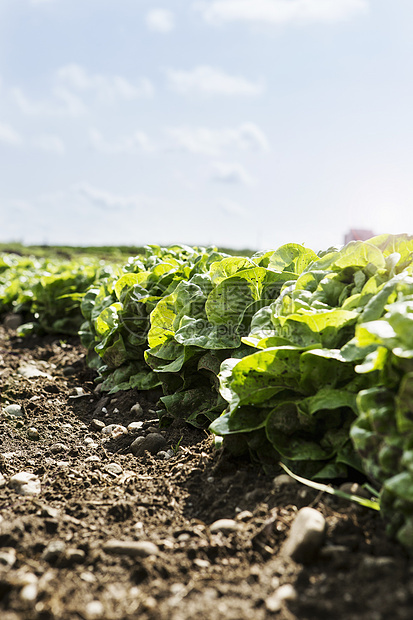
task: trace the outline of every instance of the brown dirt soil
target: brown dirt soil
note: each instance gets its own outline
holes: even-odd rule
[[[75,338],[64,341],[51,337],[23,339],[0,327],[0,383],[1,387],[0,442],[0,616],[2,620],[134,620],[261,620],[266,618],[289,619],[410,619],[413,614],[413,566],[403,550],[386,537],[384,524],[377,513],[316,492],[295,482],[281,486],[246,460],[236,460],[215,449],[211,436],[178,421],[163,432],[168,447],[176,452],[168,461],[148,453],[138,458],[129,451],[133,439],[158,427],[155,412],[158,394],[129,391],[108,396],[100,393],[94,382],[94,373],[86,367],[84,351]],[[325,541],[317,556],[304,566],[287,557],[282,547],[298,509],[309,505],[322,513],[328,522]],[[41,483],[41,493],[25,495],[10,479],[19,472],[33,473]],[[95,420],[110,425],[143,421],[143,427],[118,436],[104,435]],[[221,518],[234,519],[238,526],[230,532],[211,532],[210,525]],[[26,363],[44,373],[28,379],[17,372]],[[11,417],[4,408],[11,403],[21,405],[23,417]],[[129,411],[136,402],[143,408],[139,413]],[[294,588],[277,590],[287,583]]]

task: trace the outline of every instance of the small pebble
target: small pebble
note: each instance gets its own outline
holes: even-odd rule
[[[298,484],[292,477],[287,474],[281,474],[277,476],[276,476],[273,481],[273,485],[276,489],[285,486],[293,486]]]
[[[92,456],[88,457],[83,461],[86,463],[97,463],[101,461],[100,457],[96,455],[92,455]]]
[[[29,427],[27,431],[27,435],[29,439],[35,440],[39,440],[40,436],[38,431],[37,428],[33,427]]]
[[[1,549],[0,554],[0,566],[4,566],[8,568],[10,568],[15,564],[16,560],[16,550],[13,548],[6,548],[8,547]]]
[[[195,558],[193,562],[193,564],[199,568],[209,568],[210,566],[210,562],[207,560],[199,558]]]
[[[123,471],[122,467],[118,464],[113,462],[108,464],[104,467],[104,471],[116,477],[116,476],[120,475]]]
[[[53,507],[49,506],[46,505],[41,508],[40,512],[40,516],[44,517],[45,518],[50,518],[55,519],[57,518],[59,514],[59,510]]]
[[[37,598],[38,592],[38,588],[37,583],[31,583],[26,585],[25,585],[20,592],[20,597],[22,601],[31,602],[35,601]]]
[[[72,366],[66,366],[62,371],[64,376],[67,377],[74,375],[76,373],[76,369]]]
[[[219,519],[210,525],[210,529],[211,533],[223,532],[224,533],[231,533],[239,530],[240,526],[235,520],[229,519]]]
[[[115,414],[119,413],[119,410],[116,406],[113,410],[114,415]]]
[[[0,488],[6,485],[6,480],[3,474],[0,471]]]
[[[107,413],[107,409],[106,407],[102,407],[101,410],[101,412],[105,414]]]
[[[112,438],[116,438],[128,432],[126,427],[118,424],[110,424],[101,429],[102,434],[111,436]]]
[[[24,417],[24,413],[22,408],[20,405],[13,404],[6,406],[3,411],[9,416],[12,417]]]
[[[139,457],[144,455],[145,451],[148,451],[151,455],[157,454],[160,450],[166,446],[166,441],[164,437],[158,433],[151,433],[144,437],[139,437],[132,443],[130,447],[131,451],[135,456]]]
[[[143,422],[141,421],[136,421],[131,423],[127,426],[127,430],[130,432],[134,432],[139,430],[142,429],[143,425]]]
[[[66,547],[65,543],[60,540],[54,540],[56,541],[51,541],[43,552],[42,557],[45,560],[49,562],[54,562],[60,558],[64,554]]]
[[[148,426],[146,430],[150,433],[159,433],[159,428],[152,426]]]
[[[53,377],[45,372],[41,371],[33,364],[24,364],[19,367],[17,371],[19,375],[23,376],[23,377],[28,379],[40,377],[45,377],[53,381]]]
[[[240,512],[239,512],[236,517],[236,520],[239,521],[244,522],[250,520],[252,517],[253,519],[253,513],[247,510],[244,511]]]
[[[102,430],[106,426],[105,422],[95,418],[96,419],[92,419],[91,424],[92,427],[98,430]]]
[[[21,315],[17,313],[10,313],[5,316],[3,322],[4,327],[13,331],[17,330],[17,329],[23,322],[22,315]]]
[[[129,541],[111,540],[104,544],[102,548],[107,553],[118,555],[127,555],[131,557],[147,557],[151,555],[157,555],[159,550],[156,544],[149,541]]]
[[[103,618],[104,614],[104,606],[99,600],[95,600],[87,603],[85,610],[86,616],[88,620],[93,620]]]
[[[141,403],[137,403],[133,405],[130,410],[130,413],[138,418],[142,416],[143,414],[143,410],[141,405],[139,404]]]
[[[85,552],[81,549],[75,548],[70,548],[66,550],[65,554],[65,558],[69,565],[78,564],[80,564],[84,562],[86,556]]]
[[[41,490],[41,486],[40,479],[35,474],[28,472],[22,471],[12,476],[9,482],[10,486],[15,488],[20,494],[25,495],[35,495],[40,494]]]
[[[297,599],[297,592],[291,584],[284,584],[278,588],[274,594],[267,598],[265,602],[267,610],[272,613],[280,611],[283,601],[289,601]]]
[[[311,562],[324,542],[326,522],[322,514],[313,508],[305,507],[299,510],[290,529],[289,535],[283,546],[283,552],[297,562],[305,564]]]
[[[71,395],[79,397],[80,396],[85,396],[86,394],[85,390],[81,387],[74,387],[71,392]]]
[[[168,456],[167,452],[161,450],[156,454],[156,458],[160,460],[167,460],[172,457]]]
[[[50,451],[54,454],[56,454],[64,452],[68,452],[69,449],[67,445],[61,442],[57,442],[57,443],[51,445],[50,447]]]

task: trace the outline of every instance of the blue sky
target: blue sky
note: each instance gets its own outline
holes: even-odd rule
[[[409,0],[167,0],[0,0],[0,240],[61,244],[111,244],[180,243],[266,249],[292,241],[305,244],[316,250],[342,243],[345,232],[352,227],[382,232],[413,232],[413,36],[413,3]]]

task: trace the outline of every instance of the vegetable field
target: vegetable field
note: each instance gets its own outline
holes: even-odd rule
[[[292,476],[289,480],[314,500],[328,496],[332,504],[367,519],[377,519],[386,532],[382,544],[396,549],[407,562],[413,551],[413,236],[384,235],[319,252],[294,243],[248,256],[235,256],[214,248],[148,246],[131,258],[29,256],[3,252],[0,257],[0,313],[6,325],[17,327],[12,336],[22,350],[42,342],[74,342],[85,359],[83,371],[89,386],[83,395],[101,399],[98,403],[126,403],[131,406],[138,396],[150,406],[154,435],[174,437],[169,450],[151,452],[159,467],[191,454],[191,440],[208,442],[200,452],[218,468],[226,461],[233,477],[248,472],[252,493],[259,479],[268,497],[268,480],[285,480],[285,470]],[[186,618],[185,613],[151,610],[143,605],[124,617],[156,617]],[[130,411],[103,405],[98,410],[112,416],[111,422],[126,429]],[[280,613],[287,619],[286,602],[269,602],[269,593],[257,618]],[[6,381],[2,396],[3,418],[7,418],[7,408],[19,403]],[[276,541],[254,532],[262,562]],[[139,456],[139,450],[120,432],[117,452]],[[96,402],[89,423],[97,425]],[[228,611],[214,617],[233,618]],[[367,609],[356,617],[371,617]],[[78,406],[86,407],[81,392]],[[339,550],[331,554],[339,564]],[[93,618],[89,608],[82,617]],[[291,609],[298,603],[291,594]]]

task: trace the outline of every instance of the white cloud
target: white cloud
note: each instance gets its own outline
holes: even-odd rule
[[[19,146],[23,144],[23,140],[19,133],[14,130],[9,124],[0,123],[0,142],[9,146]]]
[[[83,183],[75,186],[74,191],[78,195],[97,208],[111,211],[121,209],[131,209],[139,207],[147,207],[145,199],[140,196],[125,196],[114,194],[92,186],[87,183]]]
[[[150,97],[153,93],[153,85],[148,79],[143,78],[134,84],[122,76],[97,74],[90,73],[82,66],[72,63],[62,67],[55,73],[50,96],[46,99],[40,100],[34,100],[28,96],[19,88],[11,88],[11,94],[18,107],[24,114],[33,116],[37,115],[63,117],[77,117],[86,113],[91,99],[94,99],[101,103],[112,104],[116,101],[131,101],[143,97]]]
[[[369,8],[369,0],[230,0],[214,0],[210,2],[198,2],[194,4],[195,9],[199,11],[206,21],[217,25],[227,22],[236,21],[267,24],[285,24],[299,22],[332,22],[344,20],[367,12]]]
[[[118,99],[129,101],[143,97],[149,97],[153,95],[153,87],[151,82],[145,78],[141,78],[137,84],[134,84],[122,76],[112,75],[94,74],[89,72],[83,67],[74,63],[72,63],[60,68],[56,73],[58,84],[64,87],[78,92],[89,93],[95,96],[99,101],[111,103]]]
[[[107,141],[103,135],[96,129],[93,128],[89,130],[89,138],[92,148],[98,152],[105,154],[133,154],[142,151],[152,151],[154,148],[147,134],[141,131],[137,131],[127,137],[122,138],[116,141],[112,142]]]
[[[217,95],[256,96],[262,94],[264,90],[263,84],[250,81],[242,76],[236,76],[230,75],[219,69],[207,65],[197,67],[190,71],[168,69],[167,74],[168,84],[170,88],[181,94],[195,94]]]
[[[256,125],[252,123],[245,123],[238,127],[234,128],[226,128],[219,130],[214,130],[203,127],[184,127],[170,128],[167,130],[170,140],[169,150],[178,150],[190,153],[197,154],[215,156],[220,154],[226,150],[231,149],[247,151],[255,150],[260,151],[265,151],[269,150],[269,143],[263,131]]]
[[[211,180],[227,184],[234,184],[251,185],[255,182],[253,179],[241,164],[225,162],[213,162],[211,174]]]
[[[62,155],[66,153],[66,148],[64,143],[61,138],[55,135],[51,134],[44,134],[33,139],[33,146],[37,149]]]
[[[11,93],[18,108],[25,114],[29,116],[35,116],[39,115],[50,116],[64,117],[68,116],[73,117],[77,117],[85,113],[87,109],[80,98],[66,90],[61,88],[55,88],[50,99],[38,101],[33,100],[29,97],[19,88],[12,88]]]
[[[148,12],[146,16],[146,24],[149,30],[162,33],[167,33],[173,30],[175,26],[174,16],[172,12],[168,10],[164,9],[153,9]]]

